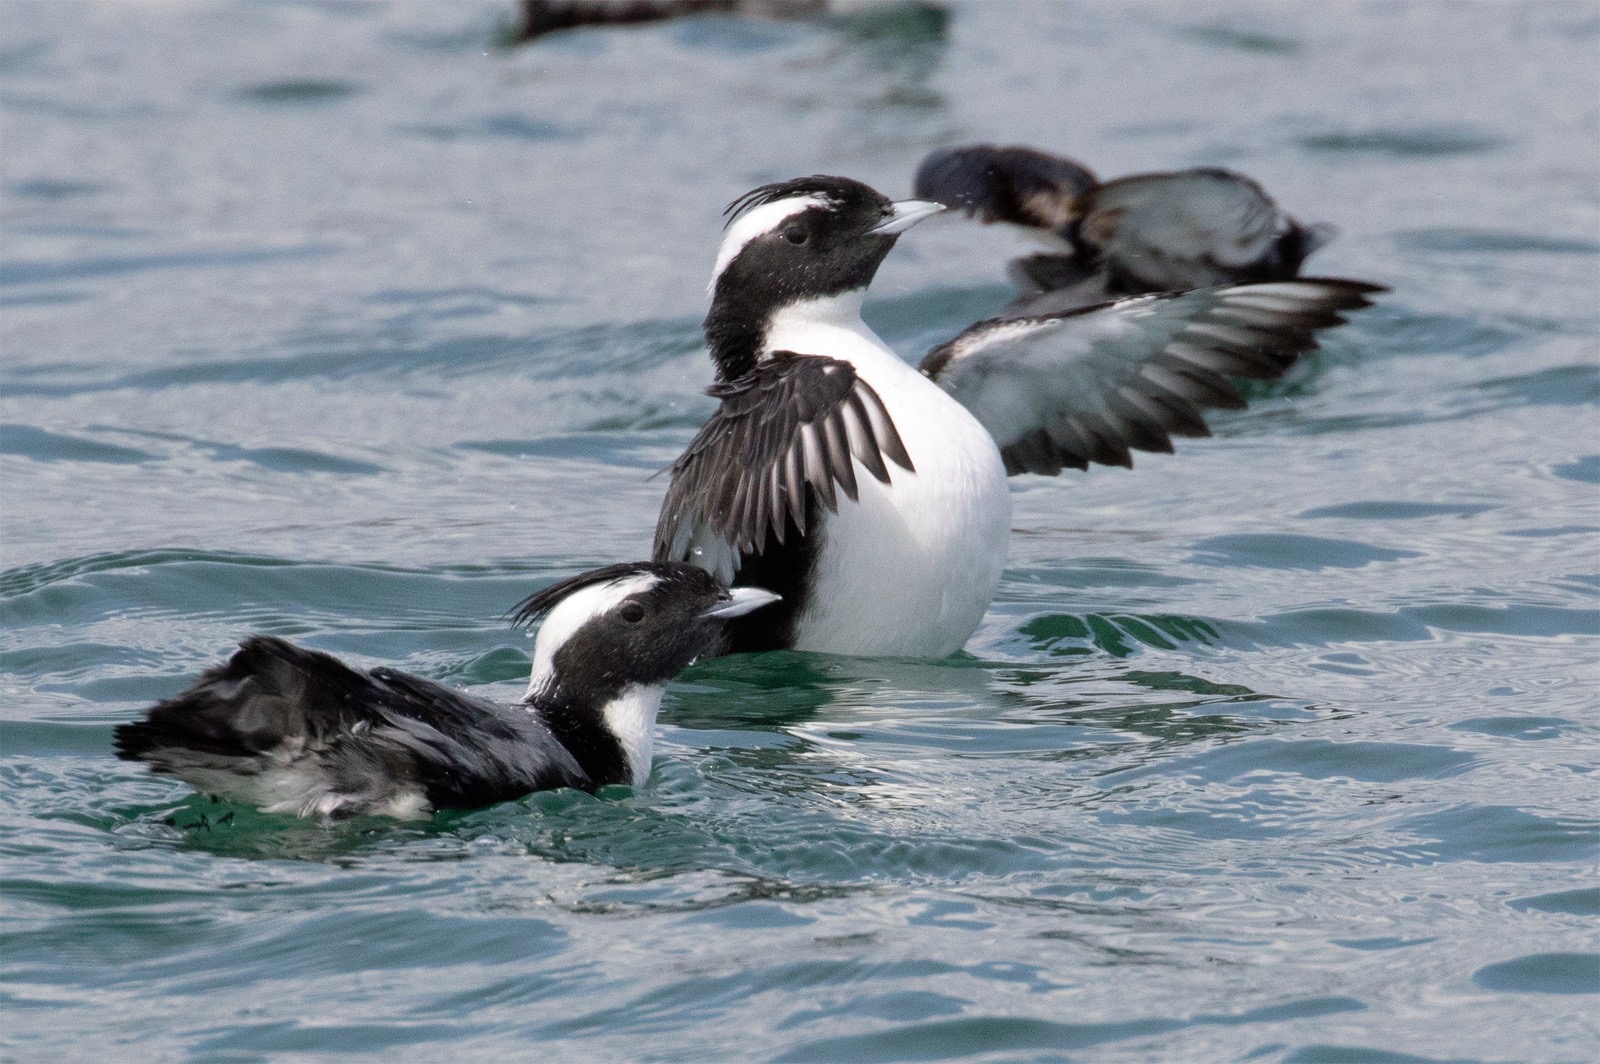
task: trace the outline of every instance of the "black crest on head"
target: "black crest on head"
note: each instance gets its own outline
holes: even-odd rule
[[[813,175],[762,185],[738,197],[725,208],[726,224],[730,224],[748,210],[785,199],[803,196],[817,196],[826,198],[829,207],[847,205],[853,200],[884,207],[890,202],[869,186],[851,179],[826,175]]]
[[[667,568],[657,563],[639,562],[627,562],[614,564],[582,573],[557,582],[533,594],[517,605],[509,615],[514,626],[530,624],[552,609],[569,595],[584,588],[627,577],[646,574],[665,575]]]
[[[551,647],[550,674],[535,678],[543,685],[535,696],[546,709],[569,703],[580,706],[600,707],[633,685],[665,684],[696,657],[713,651],[723,636],[724,622],[707,611],[731,601],[723,584],[702,568],[683,562],[637,562],[608,566],[561,581],[525,600],[514,614],[520,622],[557,607],[583,589],[641,577],[646,579],[613,602],[586,617],[572,619],[578,623]]]

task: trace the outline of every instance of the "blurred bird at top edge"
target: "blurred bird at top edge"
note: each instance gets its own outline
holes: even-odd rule
[[[553,32],[583,27],[643,24],[714,13],[725,13],[777,20],[803,20],[835,15],[861,15],[900,10],[913,10],[944,14],[944,6],[935,0],[520,0],[517,23],[508,29],[508,44],[528,43]]]

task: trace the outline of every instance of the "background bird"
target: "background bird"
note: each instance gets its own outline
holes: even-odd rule
[[[1232,171],[1213,167],[1133,175],[1102,183],[1078,162],[1023,146],[973,145],[935,150],[920,163],[914,178],[914,194],[962,211],[986,224],[1001,222],[1019,226],[1052,247],[1052,251],[1014,259],[1008,271],[1021,292],[1005,315],[1019,317],[1075,309],[1120,296],[1190,290],[1227,284],[1284,280],[1297,276],[1307,256],[1334,238],[1334,227],[1324,224],[1305,226],[1282,212],[1256,181]]]
[[[524,43],[554,32],[588,26],[612,26],[650,23],[713,13],[725,13],[780,20],[801,20],[830,15],[875,14],[899,8],[943,16],[943,6],[933,0],[520,0],[516,24],[507,31],[511,43]]]

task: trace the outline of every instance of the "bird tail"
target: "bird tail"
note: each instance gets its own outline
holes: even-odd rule
[[[205,793],[258,804],[265,808],[303,812],[307,804],[326,794],[332,782],[325,755],[329,739],[341,733],[358,733],[370,727],[371,679],[321,652],[306,650],[271,636],[254,636],[244,641],[229,661],[202,674],[187,690],[148,709],[143,719],[116,727],[113,745],[119,758],[146,762],[154,772],[177,776]]]
[[[117,756],[127,760],[149,760],[165,749],[178,748],[223,757],[253,758],[282,745],[286,740],[312,741],[357,715],[341,696],[370,685],[370,680],[326,654],[300,648],[280,639],[257,635],[245,640],[229,661],[204,673],[185,691],[148,709],[144,720],[119,726],[114,734]]]

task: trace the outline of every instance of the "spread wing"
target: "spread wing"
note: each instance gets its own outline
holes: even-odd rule
[[[1340,279],[1303,279],[1135,297],[1059,315],[983,321],[929,352],[921,371],[969,409],[995,438],[1010,473],[1032,472],[1055,476],[1064,467],[1086,469],[1090,462],[1131,467],[1130,449],[1171,452],[1171,436],[1209,436],[1200,412],[1207,407],[1242,407],[1244,402],[1228,377],[1271,379],[1282,375],[1300,355],[1315,348],[1317,331],[1343,322],[1342,313],[1370,305],[1369,295],[1386,290],[1376,285]]]
[[[1316,240],[1290,264],[1279,264],[1278,243],[1299,226],[1283,215],[1259,185],[1247,177],[1222,169],[1196,169],[1180,172],[1137,175],[1108,182],[1088,193],[1076,232],[1082,242],[1095,249],[1110,269],[1120,276],[1123,291],[1178,291],[1242,281],[1275,279],[1292,276],[1307,253],[1331,237],[1331,229],[1312,230]]]
[[[690,561],[731,582],[744,555],[764,550],[769,533],[781,544],[790,525],[805,535],[808,496],[836,512],[840,492],[853,501],[859,495],[855,462],[882,483],[890,482],[890,462],[912,472],[913,464],[881,400],[847,362],[780,351],[744,377],[707,389],[723,403],[672,467],[672,479],[656,529],[653,554],[657,561]]]

